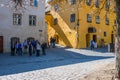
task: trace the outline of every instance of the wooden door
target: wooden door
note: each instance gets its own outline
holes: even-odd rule
[[[3,51],[3,36],[0,36],[0,53],[4,52]]]

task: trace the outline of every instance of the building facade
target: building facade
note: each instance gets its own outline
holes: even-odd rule
[[[65,46],[76,48],[86,48],[90,46],[90,40],[94,40],[97,44],[99,46],[107,45],[110,43],[114,43],[115,39],[116,29],[116,21],[115,8],[114,1],[110,0],[50,0],[49,3],[51,7],[50,11],[46,13],[46,19],[48,26],[48,39],[50,39],[50,37],[55,37],[57,41],[57,43],[62,45]]]
[[[0,52],[10,52],[10,48],[11,42],[16,41],[20,41],[22,44],[24,41],[25,40],[30,40],[34,39],[40,41],[40,42],[42,41],[46,41],[46,25],[44,20],[45,16],[45,4],[44,0],[42,0],[38,2],[38,0],[28,0],[27,4],[26,2],[26,7],[24,7],[20,4],[18,2],[18,6],[21,7],[20,9],[16,10],[15,7],[17,3],[16,1],[16,3],[12,2],[9,2],[9,0],[0,0],[0,6],[1,4],[0,11]],[[13,5],[10,4],[14,3],[13,4]]]

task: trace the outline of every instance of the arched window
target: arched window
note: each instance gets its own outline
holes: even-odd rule
[[[96,29],[92,27],[89,27],[88,29],[88,33],[95,33],[96,31]]]
[[[20,41],[21,40],[17,37],[12,37],[11,40],[11,44],[15,43]]]
[[[36,40],[32,37],[28,37],[27,39],[28,43],[30,41]]]

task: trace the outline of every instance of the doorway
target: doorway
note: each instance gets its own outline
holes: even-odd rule
[[[55,38],[57,45],[59,42],[59,36],[58,35],[54,35],[54,39]]]
[[[93,38],[94,42],[97,42],[97,36],[95,35],[93,35]]]
[[[90,34],[86,34],[86,47],[89,47],[90,45]]]
[[[0,53],[4,52],[3,51],[3,36],[0,36]]]
[[[111,43],[114,43],[115,42],[114,35],[115,34],[111,34]]]

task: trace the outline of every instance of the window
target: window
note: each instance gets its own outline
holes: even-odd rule
[[[71,22],[75,22],[75,14],[71,14],[70,19]]]
[[[107,11],[109,10],[110,6],[110,1],[107,0],[105,7]]]
[[[18,5],[22,7],[22,0],[13,0],[11,1],[15,2],[15,7],[19,6]]]
[[[100,17],[98,16],[96,16],[96,23],[98,23],[99,25],[100,21]]]
[[[98,9],[99,8],[100,2],[100,0],[96,0],[95,5]]]
[[[109,20],[110,19],[106,18],[106,25],[109,25]]]
[[[54,20],[54,25],[56,25],[58,21],[56,17]]]
[[[30,15],[29,18],[29,25],[32,26],[36,26],[36,16],[34,15]]]
[[[108,36],[107,35],[105,31],[104,33],[104,37]]]
[[[30,6],[32,6],[37,7],[38,5],[38,1],[36,0],[30,0]]]
[[[76,4],[76,0],[71,0],[71,4]]]
[[[90,6],[92,1],[93,0],[86,0],[86,4]]]
[[[92,22],[92,18],[90,14],[87,14],[87,22]]]
[[[58,4],[55,4],[54,6],[54,10],[57,11],[59,7]]]
[[[88,33],[95,33],[96,31],[97,30],[93,27],[89,27],[88,29]]]
[[[13,24],[16,25],[21,25],[22,21],[21,23],[22,17],[22,15],[21,14],[17,14],[13,13]]]
[[[32,37],[28,37],[27,40],[29,42],[34,40],[36,39]]]

